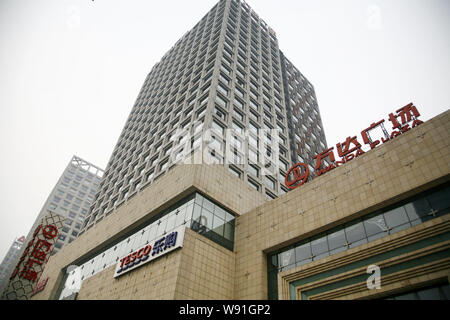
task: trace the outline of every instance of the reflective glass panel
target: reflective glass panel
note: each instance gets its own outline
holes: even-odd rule
[[[205,226],[210,230],[213,228],[213,214],[208,210],[204,208],[202,209],[201,224]]]
[[[230,221],[225,224],[224,233],[224,237],[229,240],[232,241],[234,241],[234,221]]]
[[[197,204],[195,204],[194,207],[192,219],[194,221],[200,222],[201,211],[201,207]]]
[[[317,256],[324,253],[328,251],[328,246],[326,237],[321,237],[312,241],[311,242],[312,255]]]
[[[420,300],[441,300],[438,288],[431,288],[429,289],[421,290],[417,292],[417,296],[418,295]]]
[[[211,213],[214,212],[214,208],[215,206],[212,202],[205,198],[203,200],[203,205],[202,203],[203,208],[204,208],[210,211]]]
[[[410,294],[406,294],[399,296],[395,297],[395,300],[418,300],[416,295],[413,293],[408,293]]]
[[[195,204],[191,203],[190,204],[186,206],[185,219],[187,221],[192,219],[194,205]]]
[[[368,237],[369,237],[376,234],[387,231],[387,227],[383,217],[382,215],[378,215],[371,218],[367,219],[364,220],[364,226]]]
[[[363,225],[360,221],[358,223],[350,225],[345,228],[346,237],[348,242],[351,243],[358,241],[366,237]]]
[[[214,217],[212,229],[214,232],[222,236],[224,235],[224,227],[225,221],[219,217],[215,215]]]
[[[404,207],[398,207],[400,208],[396,208],[384,213],[384,217],[387,225],[390,229],[391,228],[402,225],[408,222],[408,218],[406,214]]]
[[[156,238],[156,234],[157,226],[158,225],[152,224],[149,229],[148,235],[148,239],[147,239],[149,242],[155,239]]]
[[[309,242],[304,244],[303,244],[296,247],[295,250],[296,261],[298,262],[303,260],[310,259],[312,255],[311,251],[311,247]]]
[[[175,211],[169,215],[167,219],[167,223],[165,231],[168,232],[169,232],[174,229],[175,225],[175,223],[177,216],[175,215]]]
[[[444,285],[443,284],[440,288],[442,293],[444,296],[446,300],[450,300],[450,285],[448,284]]]
[[[215,206],[215,209],[214,214],[224,220],[225,220],[226,216],[226,211],[221,208],[217,206]]]
[[[186,213],[186,209],[187,207],[183,206],[185,207],[180,208],[175,216],[175,227],[177,227],[183,224],[185,220]]]
[[[294,249],[291,249],[279,254],[279,260],[280,258],[279,265],[281,267],[285,267],[290,265],[294,263],[295,261],[295,253]]]
[[[341,230],[328,234],[328,239],[329,249],[331,250],[342,247],[346,245],[346,241],[344,229],[341,229]]]
[[[163,217],[157,222],[158,228],[157,226],[156,237],[158,237],[162,236],[165,230],[165,229],[167,222],[167,217]]]
[[[432,194],[428,196],[427,197],[430,203],[432,208],[439,211],[447,208],[450,207],[450,187],[447,188],[439,191]]]

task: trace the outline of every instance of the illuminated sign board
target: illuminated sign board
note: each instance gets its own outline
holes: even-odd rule
[[[389,134],[384,125],[385,121],[384,119],[372,124],[361,132],[362,140],[364,144],[369,145],[371,150],[375,148],[381,143],[383,144],[423,123],[419,118],[420,114],[414,105],[411,103],[399,109],[394,113],[389,113],[389,120],[393,126],[392,129],[393,131]],[[341,160],[336,160],[334,150],[334,146],[312,157],[316,160],[315,171],[315,175],[319,176],[328,172],[356,158],[365,153],[362,149],[362,145],[358,141],[356,136],[352,137],[348,137],[343,143],[336,144],[337,153]],[[285,185],[290,189],[296,189],[308,181],[310,170],[308,165],[304,163],[297,163],[288,171],[285,177]],[[381,129],[382,136],[375,140],[370,136],[370,132],[376,129]],[[324,167],[325,160],[330,163]]]
[[[163,236],[159,237],[155,240],[145,245],[120,259],[117,264],[114,276],[116,278],[162,256],[183,246],[184,237],[186,226],[182,226]]]

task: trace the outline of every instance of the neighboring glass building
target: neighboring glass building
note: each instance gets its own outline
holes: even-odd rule
[[[103,174],[103,170],[96,166],[74,155],[50,194],[31,230],[36,228],[41,218],[49,211],[53,212],[66,218],[63,229],[55,246],[54,254],[66,244],[71,242],[78,236],[83,222],[93,201],[96,192]]]
[[[19,257],[20,250],[24,244],[25,238],[24,236],[16,239],[11,246],[3,260],[0,266],[0,296],[5,289],[8,284],[9,279],[8,278],[10,274],[14,267],[14,263],[16,262]]]
[[[280,50],[276,34],[244,1],[230,0],[221,0],[189,31],[176,43],[152,69],[146,79],[112,154],[99,189],[83,227],[84,232],[178,164],[186,160],[196,163],[217,163],[226,165],[231,172],[270,200],[289,191],[284,185],[285,174],[294,163],[303,162],[313,166],[312,155],[324,150],[327,145],[316,97],[313,87]]]
[[[103,174],[103,170],[88,162],[74,155],[70,162],[54,187],[37,217],[24,242],[26,245],[33,237],[33,232],[38,226],[43,217],[50,211],[59,215],[65,218],[64,225],[59,233],[58,240],[55,244],[52,255],[59,251],[64,245],[70,243],[77,237],[88,211],[98,187]],[[18,259],[23,253],[25,246],[23,247],[12,265],[15,267]],[[13,268],[9,268],[8,275],[12,273]]]

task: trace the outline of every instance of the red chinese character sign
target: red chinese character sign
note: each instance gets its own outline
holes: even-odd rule
[[[390,135],[386,128],[384,119],[372,124],[361,132],[362,141],[372,149],[376,148],[380,144],[385,143],[423,123],[419,118],[420,114],[414,105],[411,103],[399,109],[394,113],[389,113],[389,120],[393,126]],[[336,145],[337,156],[341,159],[337,159],[335,155],[335,148],[332,147],[320,153],[312,158],[316,160],[315,171],[315,176],[319,176],[328,172],[356,158],[365,153],[362,149],[362,145],[358,140],[356,135],[352,137],[347,137],[345,141]],[[285,185],[290,189],[294,189],[299,187],[307,182],[309,175],[308,165],[302,163],[298,163],[291,168],[286,175],[285,180]],[[382,135],[376,139],[370,135],[376,129],[381,129]],[[301,168],[305,169],[302,172]]]
[[[45,266],[49,259],[54,248],[54,245],[58,239],[59,230],[62,228],[64,218],[54,213],[48,213],[41,221],[40,225],[34,230],[32,239],[27,244],[9,280],[8,286],[3,295],[3,298],[9,300],[29,300],[36,291],[36,287],[40,287],[43,285],[39,280]]]

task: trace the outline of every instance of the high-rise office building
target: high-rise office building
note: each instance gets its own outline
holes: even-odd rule
[[[199,23],[176,43],[152,69],[148,75],[112,154],[89,214],[84,223],[82,233],[101,220],[148,185],[158,179],[180,162],[189,163],[217,163],[226,165],[230,171],[269,199],[273,199],[289,191],[284,185],[286,173],[293,164],[301,161],[310,165],[310,172],[314,172],[312,156],[326,148],[325,136],[313,87],[280,50],[276,34],[244,1],[221,0],[203,18]]]
[[[25,235],[14,240],[10,248],[6,254],[0,266],[0,296],[6,287],[8,283],[10,273],[14,267],[14,264],[17,260],[19,256],[19,253],[23,245],[25,240]]]
[[[80,230],[84,220],[92,203],[103,174],[103,170],[96,166],[82,159],[77,156],[73,156],[71,160],[48,197],[27,236],[25,243],[28,243],[33,236],[34,231],[42,219],[49,211],[57,214],[65,218],[64,225],[59,234],[52,255],[59,251],[65,244],[70,243],[76,238]]]
[[[44,217],[50,212],[55,213],[64,219],[64,226],[59,230],[58,239],[53,248],[52,255],[56,254],[65,244],[70,243],[77,237],[83,222],[87,214],[102,177],[104,171],[98,167],[82,159],[77,156],[73,156],[71,160],[51,192],[28,233],[27,237],[22,239],[22,242],[27,244],[32,240],[34,232],[41,222]],[[3,285],[6,286],[12,273],[24,251],[26,246],[22,246],[18,250],[16,255],[11,258],[10,264],[2,271],[5,275],[5,280]]]

